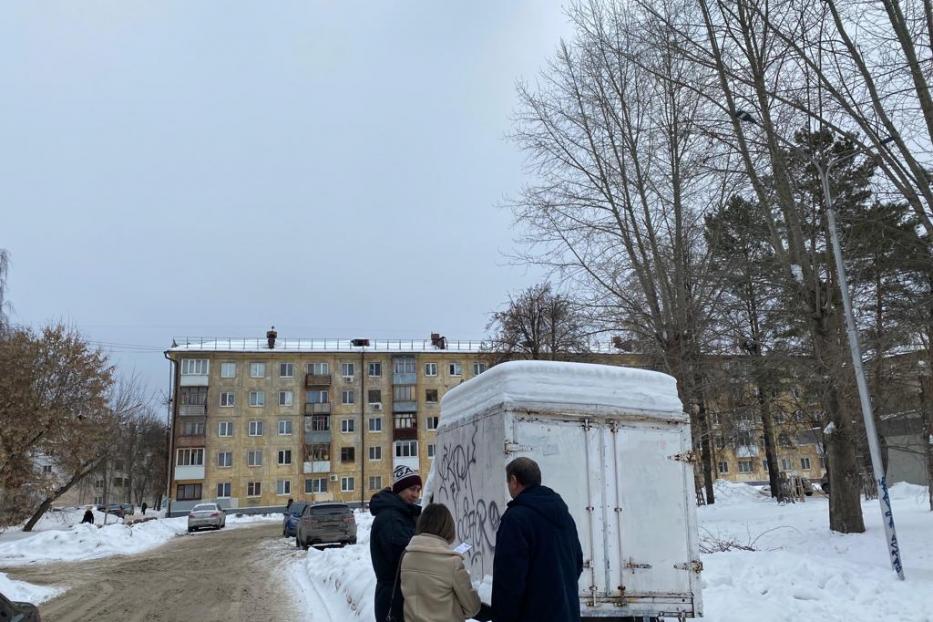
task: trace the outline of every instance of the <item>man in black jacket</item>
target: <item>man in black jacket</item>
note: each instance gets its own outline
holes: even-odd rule
[[[395,472],[395,480],[391,489],[386,489],[373,496],[370,502],[370,511],[374,517],[370,535],[370,547],[373,567],[377,578],[374,607],[376,622],[385,622],[391,608],[393,622],[403,622],[403,598],[399,584],[396,580],[402,554],[415,532],[416,522],[422,508],[415,504],[421,493],[422,481],[416,471],[400,465]]]
[[[580,622],[578,581],[583,569],[583,555],[575,524],[566,504],[556,492],[542,485],[540,468],[532,459],[522,457],[510,462],[505,469],[511,498],[497,531],[493,569],[492,606],[494,622]]]

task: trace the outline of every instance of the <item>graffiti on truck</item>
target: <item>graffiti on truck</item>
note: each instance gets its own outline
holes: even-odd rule
[[[484,499],[480,491],[487,487],[480,486],[474,487],[473,476],[477,462],[476,453],[476,438],[478,431],[474,430],[470,441],[464,444],[444,445],[437,459],[436,474],[438,481],[437,499],[448,504],[455,518],[458,537],[461,541],[470,543],[472,547],[466,556],[471,568],[477,568],[490,573],[495,549],[495,534],[498,528],[501,516],[499,507],[495,499]]]

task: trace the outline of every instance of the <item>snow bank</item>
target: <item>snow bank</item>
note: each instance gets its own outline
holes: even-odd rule
[[[50,599],[62,592],[65,589],[56,587],[40,586],[11,579],[5,573],[0,573],[0,593],[10,600],[21,602],[28,602],[37,605]]]
[[[740,505],[744,503],[761,501],[766,502],[770,502],[770,496],[763,494],[762,490],[758,487],[742,483],[731,482],[726,480],[719,479],[714,482],[715,505],[719,506],[732,505]]]

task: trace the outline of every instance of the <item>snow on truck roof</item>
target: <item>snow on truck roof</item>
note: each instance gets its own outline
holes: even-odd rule
[[[637,368],[581,363],[542,361],[514,361],[500,364],[447,392],[442,399],[442,423],[447,423],[498,407],[556,412],[563,411],[599,414],[638,414],[668,419],[684,417],[682,405],[677,394],[676,380],[667,374]]]

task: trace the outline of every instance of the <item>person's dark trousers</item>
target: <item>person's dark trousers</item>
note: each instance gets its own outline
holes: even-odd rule
[[[392,622],[403,622],[403,597],[401,591],[400,584],[396,583],[395,595],[394,600],[392,596],[392,586],[387,583],[377,582],[376,587],[374,607],[376,622],[386,622],[391,604],[392,616]]]

